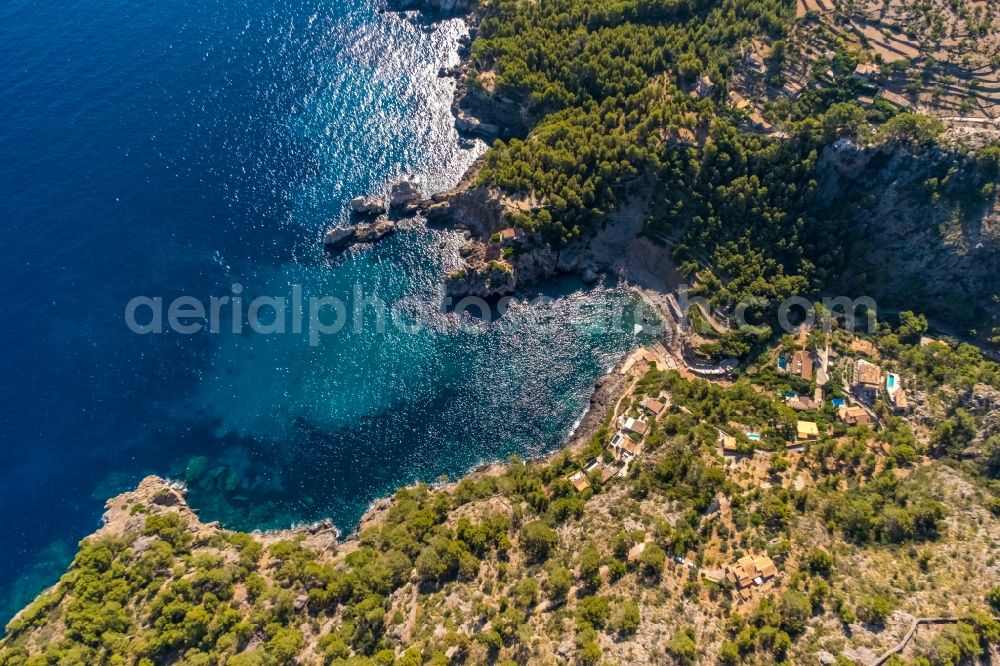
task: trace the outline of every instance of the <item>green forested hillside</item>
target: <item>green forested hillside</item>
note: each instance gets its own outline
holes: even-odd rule
[[[473,61],[480,70],[496,72],[495,94],[523,101],[539,122],[528,139],[501,143],[492,148],[483,178],[513,192],[533,192],[547,202],[535,219],[554,243],[565,242],[584,233],[588,224],[615,203],[617,186],[657,168],[666,141],[682,127],[693,129],[715,110],[714,102],[693,100],[685,91],[702,74],[721,84],[739,43],[759,34],[780,35],[794,13],[794,4],[774,0],[711,2],[686,1],[613,3],[585,0],[539,3],[503,1],[488,5],[473,51]]]
[[[878,192],[858,189],[833,205],[816,199],[819,157],[840,137],[862,145],[891,143],[913,154],[913,162],[929,172],[913,189],[914,217],[921,218],[928,187],[935,190],[934,205],[963,211],[969,225],[991,205],[1000,148],[981,148],[974,158],[928,151],[943,130],[939,121],[898,111],[884,102],[866,108],[854,100],[859,83],[851,77],[858,55],[841,49],[833,62],[837,84],[821,80],[794,102],[779,97],[770,113],[778,128],[765,133],[752,131],[745,113],[731,106],[726,92],[743,55],[762,40],[781,45],[794,20],[794,2],[760,0],[628,2],[608,3],[595,0],[562,0],[550,3],[498,0],[483,4],[484,17],[473,50],[469,85],[523,103],[534,124],[526,137],[497,142],[487,154],[479,182],[495,185],[514,197],[523,196],[540,205],[511,215],[513,224],[541,232],[546,242],[557,246],[588,236],[607,213],[631,198],[649,201],[648,234],[674,249],[676,264],[699,281],[714,304],[724,307],[750,299],[780,300],[792,294],[807,294],[830,288],[871,291],[873,275],[855,264],[850,282],[841,281],[848,259],[863,256],[854,247],[864,240],[856,222],[871,219]],[[967,329],[1000,325],[982,314],[962,323]],[[781,48],[774,48],[769,66],[781,70]],[[732,340],[730,352],[745,353],[748,340]],[[956,161],[960,161],[963,179],[945,178]],[[934,310],[935,302],[900,303]]]
[[[595,459],[610,462],[605,446],[613,428],[609,417],[590,439],[540,462],[509,464],[434,489],[423,485],[399,490],[364,521],[356,538],[339,543],[327,532],[304,529],[281,533],[241,534],[200,522],[175,488],[154,477],[109,502],[105,527],[82,543],[74,563],[57,584],[11,622],[0,645],[0,666],[83,664],[196,665],[349,664],[360,666],[435,664],[804,664],[826,653],[839,664],[868,663],[859,655],[880,653],[896,643],[916,616],[955,616],[960,620],[921,635],[900,663],[951,666],[998,654],[1000,597],[996,544],[1000,542],[1000,440],[990,406],[969,396],[1000,392],[1000,371],[969,346],[906,344],[907,328],[882,330],[877,340],[885,367],[903,374],[922,411],[904,420],[886,412],[881,430],[842,423],[829,405],[795,414],[781,398],[784,380],[757,369],[729,386],[682,378],[676,371],[638,368],[621,413],[639,417],[641,399],[654,396],[670,404],[650,425],[640,453],[622,477],[605,478],[595,469],[582,487],[573,474]],[[766,557],[777,569],[762,585],[738,589],[722,572],[745,556]],[[796,418],[818,423],[819,437],[794,449]],[[740,434],[742,456],[721,455],[719,429]],[[846,338],[839,331],[833,343],[847,355]],[[742,436],[742,428],[762,434],[756,444]]]

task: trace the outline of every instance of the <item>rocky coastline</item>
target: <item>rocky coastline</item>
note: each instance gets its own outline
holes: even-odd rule
[[[217,521],[203,522],[187,502],[185,484],[153,475],[142,479],[134,490],[127,491],[106,501],[101,527],[90,538],[121,536],[128,532],[142,534],[147,516],[164,512],[179,513],[192,527],[201,541],[208,541],[214,536],[229,532]],[[345,535],[328,519],[279,530],[258,531],[254,533],[266,544],[300,537],[305,545],[323,551],[333,551],[356,546],[361,532],[367,527],[381,523],[394,503],[393,497],[384,497],[374,500],[360,519],[357,529]],[[603,425],[606,415],[625,390],[627,382],[625,376],[619,372],[621,364],[596,380],[587,408],[573,432],[559,449],[538,458],[547,459],[566,450],[574,450],[586,444]],[[461,479],[501,474],[511,462],[491,462],[477,466],[445,486],[452,487]]]
[[[360,224],[349,226],[334,226],[324,234],[324,244],[330,253],[339,253],[354,245],[374,243],[394,233],[398,220],[421,217],[429,224],[465,233],[465,241],[459,251],[461,264],[447,276],[444,286],[446,296],[459,300],[466,297],[497,298],[560,276],[575,275],[588,285],[598,282],[601,273],[611,269],[611,261],[596,258],[591,242],[580,242],[554,250],[536,234],[512,227],[508,215],[530,204],[508,200],[498,190],[479,184],[478,178],[482,163],[481,159],[471,166],[454,188],[425,197],[413,181],[405,178],[391,184],[387,200],[370,194],[358,196],[350,202],[352,212]],[[478,6],[467,0],[391,0],[387,6],[388,11],[416,11],[431,19],[446,16],[462,16],[469,26],[470,34],[459,46],[460,65],[439,71],[439,76],[455,78],[457,82],[451,109],[455,126],[462,140],[477,138],[487,141],[525,135],[529,126],[526,109],[512,100],[492,94],[472,80],[471,47],[481,16]],[[365,221],[374,216],[373,224]]]
[[[458,15],[463,14],[471,10],[474,3],[470,0],[388,0],[387,9],[391,11],[419,11],[437,15]]]
[[[338,252],[356,244],[377,242],[395,231],[398,220],[419,217],[434,226],[462,232],[466,241],[458,248],[463,265],[448,276],[444,286],[446,295],[456,299],[470,296],[492,298],[513,294],[518,290],[561,276],[576,275],[586,284],[598,282],[602,272],[612,269],[610,260],[596,257],[589,242],[579,242],[555,251],[536,236],[511,227],[505,215],[512,209],[498,190],[481,185],[478,180],[482,158],[468,169],[453,189],[424,196],[415,182],[407,177],[390,184],[386,199],[370,194],[358,195],[350,203],[353,216],[362,220],[357,226],[331,228],[323,239],[328,250]],[[524,134],[528,126],[526,111],[510,99],[500,99],[469,85],[471,47],[481,15],[475,3],[467,0],[389,0],[388,11],[418,11],[428,17],[462,16],[469,26],[470,36],[459,45],[460,65],[439,71],[439,76],[458,80],[451,109],[460,138],[474,136],[488,141]],[[574,429],[560,448],[540,458],[548,458],[564,450],[584,446],[603,425],[606,414],[624,392],[626,381],[619,364],[595,381],[587,407]],[[351,543],[364,528],[379,523],[394,503],[390,496],[375,500],[360,518],[358,528],[343,540]],[[462,478],[499,474],[509,463],[489,462],[469,470]],[[374,217],[374,223],[362,221]]]

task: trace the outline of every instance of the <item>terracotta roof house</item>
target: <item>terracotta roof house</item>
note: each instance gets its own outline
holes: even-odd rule
[[[623,429],[643,436],[648,432],[648,424],[635,418],[630,417],[623,423]]]
[[[500,243],[503,243],[513,241],[518,239],[524,234],[519,228],[508,227],[499,232]]]
[[[763,131],[769,131],[773,129],[774,125],[765,119],[758,111],[755,111],[750,114],[750,123],[757,129]]]
[[[753,564],[753,558],[749,556],[743,556],[734,564],[727,566],[726,577],[739,588],[743,588],[751,586],[756,575],[756,570]]]
[[[796,437],[797,441],[806,441],[818,439],[819,434],[818,427],[815,422],[805,421],[797,421],[796,430]]]
[[[818,409],[822,404],[808,397],[796,396],[788,399],[786,404],[795,411],[808,411]]]
[[[869,413],[863,408],[859,406],[849,406],[845,405],[838,408],[837,413],[838,418],[850,425],[871,425],[873,421]]]
[[[754,560],[754,564],[760,576],[765,579],[772,578],[778,574],[777,569],[773,562],[767,555],[755,557]]]
[[[735,437],[727,434],[720,430],[718,434],[717,442],[722,447],[723,454],[734,454],[738,452],[737,441]]]
[[[643,409],[655,417],[660,415],[667,406],[664,402],[648,397],[644,397],[640,404]]]
[[[892,395],[893,399],[894,409],[895,413],[901,413],[906,412],[909,408],[908,399],[904,389],[897,389]]]
[[[755,556],[745,555],[725,568],[725,577],[733,583],[740,592],[755,585],[762,585],[768,580],[776,576],[778,572],[772,560],[766,555]],[[745,598],[742,594],[740,598]]]
[[[881,375],[881,370],[879,366],[864,360],[859,360],[856,365],[854,379],[855,384],[861,387],[874,390],[879,386]]]
[[[790,372],[808,381],[812,379],[814,367],[814,357],[812,353],[806,350],[799,350],[793,355],[790,366]]]
[[[730,91],[728,95],[729,102],[738,110],[743,110],[751,106],[751,102],[736,91]]]
[[[608,465],[602,465],[601,474],[601,482],[605,483],[615,476],[620,472],[619,468]]]
[[[630,437],[623,437],[616,445],[622,452],[630,454],[632,456],[637,456],[641,450],[641,444],[632,440]]]
[[[801,96],[803,89],[802,85],[796,82],[786,82],[781,88],[781,92],[790,98],[794,100]]]
[[[578,471],[566,478],[579,493],[590,487],[589,481],[583,471]]]
[[[869,404],[874,402],[880,382],[881,376],[881,368],[877,365],[864,360],[858,360],[855,365],[853,381],[853,390],[859,399]]]

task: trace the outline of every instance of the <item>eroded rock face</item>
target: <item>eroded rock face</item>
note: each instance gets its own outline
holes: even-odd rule
[[[207,541],[214,535],[228,532],[216,522],[203,523],[186,502],[186,488],[183,484],[172,482],[157,476],[146,476],[135,489],[109,499],[106,503],[101,528],[95,532],[94,537],[122,536],[128,533],[143,534],[147,518],[151,515],[174,513],[182,519],[186,530],[192,533],[198,540]],[[303,535],[310,544],[323,548],[334,548],[339,540],[339,532],[330,520],[323,520],[312,524],[290,529],[264,533],[264,538],[277,540]],[[139,550],[146,549],[149,541],[148,537],[145,542],[139,542]]]
[[[510,294],[515,290],[562,275],[577,275],[587,284],[598,282],[601,270],[608,267],[595,260],[588,242],[579,242],[564,248],[554,249],[544,244],[535,234],[518,229],[516,235],[500,238],[502,232],[511,232],[507,210],[497,191],[488,188],[469,186],[474,180],[474,173],[453,191],[435,195],[422,210],[428,221],[448,224],[453,228],[466,230],[472,240],[459,250],[464,263],[447,282],[446,291],[451,297],[474,296],[488,298]]]
[[[511,294],[516,290],[518,280],[514,267],[499,256],[495,249],[480,241],[474,240],[460,247],[459,252],[463,260],[463,266],[449,274],[445,283],[446,294],[456,300],[467,297],[493,298]]]
[[[384,201],[380,199],[371,197],[358,196],[350,201],[350,205],[353,212],[362,215],[380,215],[385,213],[386,209]]]
[[[395,232],[396,228],[396,223],[384,217],[380,217],[376,222],[370,225],[361,225],[355,228],[355,237],[358,243],[374,243]]]
[[[415,183],[408,180],[401,180],[393,185],[390,192],[389,203],[390,208],[394,209],[398,209],[417,204],[421,199],[419,191]]]
[[[442,202],[431,203],[424,211],[425,216],[430,223],[446,221],[449,218],[451,211],[450,203],[446,201],[440,201]]]
[[[1000,292],[1000,214],[995,200],[986,200],[979,195],[978,181],[984,178],[974,159],[939,148],[917,149],[894,145],[861,147],[842,139],[823,151],[818,162],[818,205],[842,212],[845,259],[841,288],[876,298],[880,305],[922,310],[937,318],[963,326],[974,326],[976,321],[1000,314],[1000,304],[992,303],[992,296]]]
[[[469,11],[473,4],[468,0],[388,0],[387,4],[389,9],[396,11],[410,11],[414,10],[440,14],[448,14],[463,13]]]
[[[494,268],[487,265],[471,267],[458,271],[449,276],[445,283],[445,290],[447,295],[458,300],[468,297],[476,297],[488,299],[500,297],[514,293],[517,285],[516,276],[512,270],[499,268]]]
[[[394,233],[396,229],[396,223],[383,216],[371,224],[364,224],[351,227],[333,227],[324,234],[324,245],[329,252],[341,252],[356,244],[373,244]]]
[[[494,138],[500,133],[500,129],[497,125],[480,121],[479,119],[461,112],[455,119],[455,127],[460,132],[479,135],[485,138]]]

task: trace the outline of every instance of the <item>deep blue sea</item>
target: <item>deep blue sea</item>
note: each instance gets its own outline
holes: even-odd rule
[[[485,147],[461,148],[449,112],[454,82],[436,78],[439,67],[454,64],[464,25],[455,19],[427,26],[402,16],[383,13],[370,1],[247,0],[7,0],[0,4],[0,263],[3,274],[3,324],[0,328],[0,418],[3,461],[0,476],[0,615],[4,619],[59,577],[81,538],[98,527],[104,501],[152,472],[188,482],[190,501],[205,519],[242,529],[282,527],[328,517],[348,532],[371,500],[401,483],[458,474],[481,462],[544,452],[558,446],[583,411],[593,380],[636,343],[632,324],[606,326],[607,312],[635,298],[615,286],[581,292],[573,282],[550,286],[551,302],[515,306],[496,324],[439,312],[441,277],[456,263],[457,234],[419,227],[332,261],[318,243],[330,221],[347,221],[346,201],[404,174],[415,174],[430,192],[451,186]],[[380,332],[374,306],[362,310],[360,322],[310,345],[307,333],[134,334],[125,323],[125,306],[136,295],[164,299],[232,295],[237,283],[244,297],[337,296],[351,309],[356,293],[385,301],[396,317]],[[396,319],[420,329],[401,330]]]

